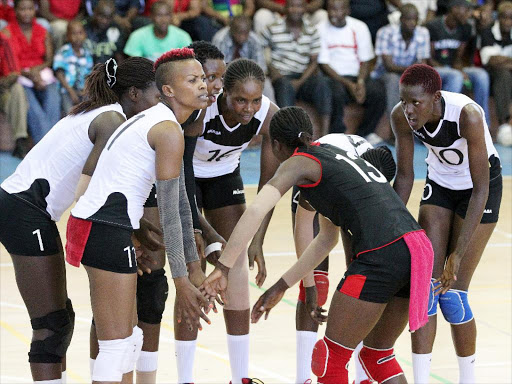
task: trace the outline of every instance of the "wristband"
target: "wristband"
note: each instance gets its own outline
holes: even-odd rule
[[[205,249],[205,256],[207,256],[213,252],[220,251],[222,248],[222,243],[218,242],[214,242],[214,243],[208,245]]]

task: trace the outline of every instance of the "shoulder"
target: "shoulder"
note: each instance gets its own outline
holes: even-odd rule
[[[350,16],[346,16],[346,20],[347,26],[361,30],[369,30],[367,24],[360,20]]]
[[[173,25],[170,25],[168,30],[171,35],[183,37],[190,37],[190,36],[187,32],[180,28]]]

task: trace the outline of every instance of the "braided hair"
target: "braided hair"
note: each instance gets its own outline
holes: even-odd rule
[[[83,112],[88,112],[94,109],[120,101],[123,94],[129,90],[132,86],[142,90],[149,88],[155,81],[155,74],[153,70],[153,61],[140,57],[131,57],[124,60],[118,66],[114,59],[110,59],[103,63],[96,64],[92,71],[86,79],[84,88],[85,100],[77,105],[70,111],[70,115],[76,115]]]
[[[187,47],[193,50],[196,58],[203,66],[207,60],[224,60],[224,55],[216,46],[209,42],[205,41],[195,41]]]
[[[302,108],[293,106],[283,108],[277,111],[273,116],[270,123],[270,136],[273,141],[274,139],[290,148],[294,148],[305,145],[308,146],[312,141],[313,127],[308,115]]]
[[[234,88],[237,82],[244,83],[249,80],[255,80],[261,82],[262,86],[265,81],[265,75],[263,69],[255,62],[251,60],[243,58],[239,58],[229,63],[226,69],[224,77],[224,88],[228,93]]]
[[[389,183],[394,177],[396,173],[396,164],[390,149],[386,146],[381,146],[376,148],[370,149],[363,153],[360,157],[366,160],[381,172],[386,178]]]
[[[162,92],[162,86],[169,82],[168,73],[171,67],[173,62],[195,59],[195,55],[193,50],[189,48],[180,48],[176,49],[173,49],[165,53],[159,57],[156,61],[154,65],[155,76],[157,88]]]

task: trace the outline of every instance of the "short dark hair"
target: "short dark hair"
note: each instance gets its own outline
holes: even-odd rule
[[[216,60],[218,59],[220,60],[224,60],[224,55],[216,46],[209,42],[200,40],[202,41],[195,41],[187,47],[194,51],[195,57],[203,66],[208,59]]]
[[[442,81],[440,76],[438,72],[432,67],[428,65],[424,64],[415,64],[410,66],[405,70],[400,78],[400,85],[406,85],[411,86],[420,85],[423,87],[424,91],[430,94],[434,94],[436,92],[441,90],[442,86]]]
[[[154,65],[155,77],[157,88],[162,92],[162,87],[168,80],[167,75],[167,71],[170,67],[173,62],[195,59],[195,55],[193,50],[189,48],[180,48],[176,49],[173,49],[161,55],[156,61]]]

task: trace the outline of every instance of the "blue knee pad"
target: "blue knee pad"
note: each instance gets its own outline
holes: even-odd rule
[[[473,319],[473,314],[469,305],[466,291],[451,289],[444,294],[440,295],[439,302],[441,310],[446,321],[454,325],[458,325],[466,323]]]
[[[435,292],[433,291],[433,287],[441,285],[438,282],[435,286],[434,283],[435,279],[432,278],[430,284],[429,298],[428,309],[428,315],[429,317],[437,314],[437,310],[439,299],[439,295],[435,295]]]

